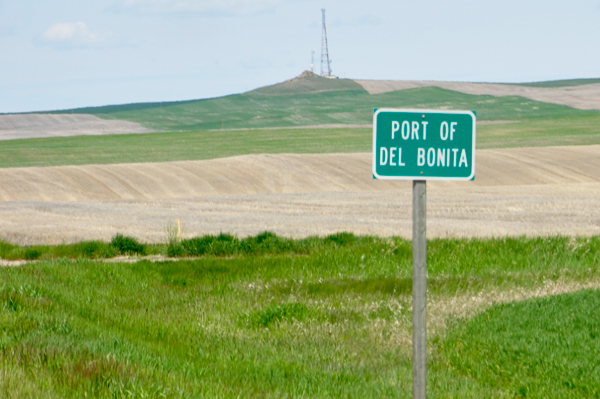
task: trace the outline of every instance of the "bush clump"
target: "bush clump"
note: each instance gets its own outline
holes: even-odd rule
[[[167,256],[170,257],[182,257],[187,255],[186,251],[181,243],[182,242],[175,241],[171,241],[167,243]]]
[[[245,254],[260,254],[271,253],[275,254],[287,252],[296,252],[295,240],[286,239],[282,238],[271,232],[265,232],[253,237],[248,237],[241,241],[241,248]]]
[[[186,253],[191,256],[211,255],[224,256],[231,256],[240,252],[240,240],[232,235],[222,233],[217,236],[209,235],[194,238],[186,240],[182,240],[181,244]]]
[[[118,233],[111,239],[110,245],[116,250],[114,251],[118,254],[132,255],[136,254],[141,255],[146,255],[146,246],[143,244],[138,242],[135,238],[121,235],[123,234]]]
[[[229,234],[209,235],[182,240],[180,245],[184,253],[189,256],[200,256],[204,255],[223,256],[248,255],[280,254],[283,253],[308,253],[309,240],[296,240],[279,237],[275,234],[271,232],[264,232],[255,236],[247,237],[241,240]],[[169,254],[171,256],[178,256],[174,247],[173,255]]]
[[[38,248],[34,247],[30,247],[32,248],[27,248],[24,253],[24,258],[27,260],[35,260],[39,259],[42,255],[42,251]]]
[[[180,240],[176,231],[171,228],[168,232],[167,244],[141,244],[137,239],[117,233],[109,243],[98,241],[88,241],[71,244],[55,246],[38,246],[24,247],[0,241],[0,258],[7,259],[47,260],[59,258],[71,258],[102,259],[111,258],[118,255],[144,255],[161,253],[173,258],[193,256],[229,256],[297,254],[308,254],[313,251],[328,248],[350,247],[362,243],[364,239],[356,236],[352,233],[338,233],[322,238],[317,236],[313,236],[302,239],[285,238],[268,231],[241,239],[230,234],[208,235]]]
[[[349,232],[341,232],[334,234],[330,235],[325,239],[327,240],[334,243],[338,244],[340,246],[347,246],[354,243],[355,242],[357,238],[353,233]]]

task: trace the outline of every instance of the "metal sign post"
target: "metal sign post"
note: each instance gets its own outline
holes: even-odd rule
[[[427,342],[426,321],[427,297],[426,200],[426,180],[473,180],[475,175],[475,150],[476,120],[475,113],[470,111],[457,111],[378,109],[374,112],[373,143],[373,177],[377,179],[413,180],[413,226],[412,230],[413,250],[413,399],[426,399]]]
[[[415,180],[413,183],[413,225],[412,229],[413,249],[413,292],[412,292],[413,304],[413,398],[417,399],[426,398],[426,355],[427,351],[426,314],[427,301],[426,297],[427,281],[426,240],[426,181]]]

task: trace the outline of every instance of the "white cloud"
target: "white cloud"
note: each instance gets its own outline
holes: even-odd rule
[[[146,14],[189,13],[232,15],[242,15],[255,14],[263,12],[272,11],[281,0],[121,0],[113,5],[112,9],[119,10],[128,10]]]
[[[52,26],[41,35],[37,40],[43,45],[50,45],[59,48],[81,48],[85,47],[100,48],[114,46],[118,44],[118,38],[113,34],[101,34],[90,31],[85,23],[81,22],[75,22],[73,23],[58,23]]]

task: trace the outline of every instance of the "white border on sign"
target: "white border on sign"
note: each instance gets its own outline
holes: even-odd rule
[[[373,174],[377,179],[386,180],[443,180],[447,181],[451,180],[458,181],[471,181],[475,175],[475,169],[476,133],[476,115],[471,111],[438,110],[424,109],[399,109],[381,108],[374,112],[373,121],[373,147],[372,158]],[[418,175],[419,176],[381,176],[376,173],[376,151],[377,115],[381,112],[404,113],[427,113],[450,114],[471,115],[473,122],[472,165],[472,172],[470,176],[466,177],[430,177]]]

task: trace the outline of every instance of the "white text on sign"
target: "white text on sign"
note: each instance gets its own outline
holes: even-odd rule
[[[453,148],[430,148],[426,150],[425,148],[417,148],[417,166],[442,167],[468,167],[467,155],[465,149]],[[403,140],[427,140],[427,130],[428,122],[406,121],[392,121],[392,126],[391,133],[392,139],[396,139],[396,134],[400,132],[399,137]],[[407,166],[402,161],[402,147],[381,147],[379,160],[381,166],[389,165],[392,166]],[[440,125],[440,138],[442,141],[453,140],[459,122],[451,122],[443,121]]]

